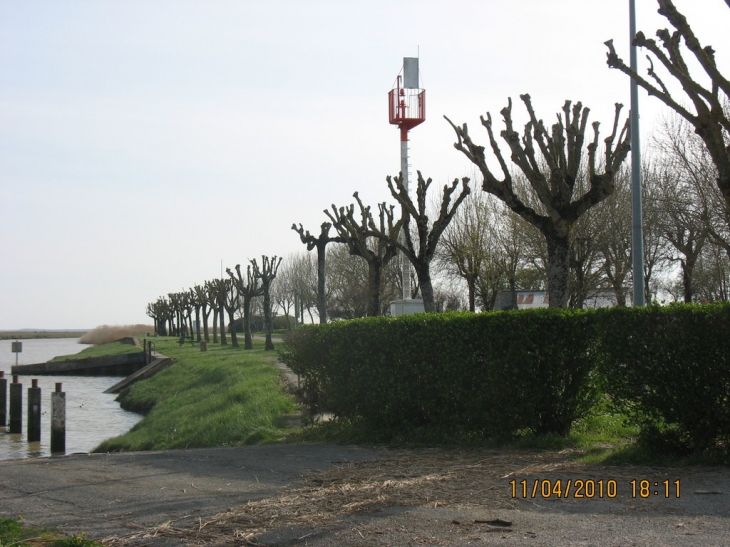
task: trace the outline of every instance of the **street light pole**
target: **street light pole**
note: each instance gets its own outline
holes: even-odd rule
[[[630,123],[631,133],[632,198],[632,252],[633,274],[633,306],[645,306],[643,256],[643,228],[641,166],[639,123],[638,88],[637,82],[631,77],[631,119]],[[634,44],[636,32],[635,0],[629,0],[630,20],[630,63],[632,71],[637,72],[637,48]]]

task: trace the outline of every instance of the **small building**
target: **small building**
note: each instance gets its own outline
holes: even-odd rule
[[[497,295],[493,309],[495,310],[545,308],[549,307],[549,296],[547,291],[543,290],[537,290],[533,291],[500,291]],[[612,307],[616,305],[616,298],[613,291],[605,290],[593,294],[587,298],[584,303],[584,308],[595,308]]]

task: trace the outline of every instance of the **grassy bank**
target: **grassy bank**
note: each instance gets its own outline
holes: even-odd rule
[[[134,345],[120,342],[114,342],[95,346],[89,347],[76,354],[55,357],[50,361],[53,362],[81,359],[111,355],[125,354],[141,352],[143,349]]]
[[[104,441],[95,451],[102,452],[121,450],[131,451],[194,447],[230,446],[268,442],[282,439],[289,431],[284,426],[284,417],[297,411],[294,398],[284,393],[280,386],[278,370],[270,365],[271,352],[264,352],[262,341],[254,341],[254,350],[246,351],[226,346],[210,344],[207,352],[201,352],[198,346],[178,346],[176,337],[158,337],[154,339],[156,351],[175,359],[173,365],[149,379],[136,383],[119,395],[123,408],[145,413],[146,417],[125,435]]]

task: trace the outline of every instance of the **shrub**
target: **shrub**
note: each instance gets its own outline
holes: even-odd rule
[[[684,304],[665,307],[652,306],[644,308],[598,310],[597,319],[601,331],[600,366],[606,390],[620,409],[630,414],[635,422],[641,425],[642,442],[657,449],[678,453],[703,450],[730,443],[730,303],[708,305]]]
[[[280,358],[305,379],[305,401],[315,410],[328,410],[351,420],[364,420],[370,427],[396,432],[413,428],[455,429],[495,437],[511,436],[523,430],[564,435],[568,433],[573,420],[587,412],[596,394],[593,369],[596,334],[588,311],[542,309],[478,314],[464,313],[420,314],[395,318],[370,318],[320,325],[308,325],[285,335],[286,346]]]

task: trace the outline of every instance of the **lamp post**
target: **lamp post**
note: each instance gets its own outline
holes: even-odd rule
[[[631,119],[630,123],[631,133],[631,159],[632,181],[632,255],[633,277],[633,306],[645,306],[643,259],[644,255],[643,248],[643,225],[640,142],[639,127],[638,83],[631,77]],[[629,0],[630,22],[630,63],[632,71],[637,72],[637,48],[634,44],[636,32],[635,0]]]

